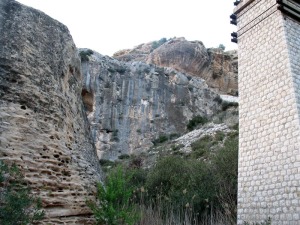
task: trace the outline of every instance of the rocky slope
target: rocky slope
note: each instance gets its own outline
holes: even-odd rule
[[[95,53],[90,52],[86,49],[81,49],[81,55],[84,60],[82,64],[82,72],[84,76],[84,89],[82,93],[85,104],[91,124],[91,128],[98,152],[99,157],[112,160],[117,159],[119,155],[144,152],[153,145],[153,141],[161,136],[179,135],[186,131],[186,126],[189,120],[198,115],[205,117],[210,117],[216,113],[221,107],[218,94],[211,90],[203,79],[185,74],[170,68],[163,68],[141,62],[121,62],[115,59]]]
[[[12,0],[0,0],[0,126],[0,159],[10,163],[15,163],[19,166],[36,194],[41,197],[46,214],[42,224],[91,224],[90,212],[85,205],[85,201],[94,194],[94,182],[100,179],[101,172],[82,102],[81,93],[82,87],[81,82],[80,61],[77,50],[66,27],[39,11],[24,6]]]
[[[132,61],[142,61],[162,67],[171,67],[181,72],[205,79],[209,87],[217,91],[218,93],[223,94],[238,95],[237,58],[237,52],[233,51],[225,52],[219,48],[213,49],[206,49],[202,42],[198,41],[188,41],[183,38],[173,38],[168,40],[162,39],[156,42],[151,42],[137,46],[133,49],[121,50],[114,54],[114,58],[127,62]]]

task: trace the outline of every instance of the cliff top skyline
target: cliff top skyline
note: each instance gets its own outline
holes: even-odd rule
[[[93,49],[104,55],[111,55],[119,50],[123,49],[132,48],[142,43],[158,40],[163,37],[169,38],[176,37],[184,37],[189,41],[198,40],[203,42],[206,47],[216,47],[220,44],[226,45],[226,50],[237,49],[237,45],[230,42],[230,33],[236,30],[236,27],[230,24],[229,16],[232,12],[234,7],[233,2],[221,0],[207,1],[188,0],[184,1],[171,1],[167,0],[163,1],[154,0],[150,1],[146,0],[142,1],[132,0],[123,1],[119,0],[105,1],[101,1],[91,0],[87,2],[77,1],[73,1],[45,0],[41,1],[31,0],[19,0],[19,2],[26,5],[40,10],[66,25],[69,29],[77,47],[84,47]]]

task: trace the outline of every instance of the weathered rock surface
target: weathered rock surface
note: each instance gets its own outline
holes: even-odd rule
[[[147,60],[148,55],[154,50],[152,46],[153,44],[153,42],[147,42],[149,43],[141,44],[132,49],[128,49],[120,50],[117,52],[113,54],[113,58],[117,59],[121,61],[127,62],[136,61],[141,61],[146,62]]]
[[[210,136],[214,135],[218,132],[220,132],[227,133],[233,131],[231,130],[230,130],[226,124],[219,124],[209,123],[202,127],[202,128],[194,130],[180,137],[175,140],[174,141],[175,146],[179,145],[183,147],[180,148],[180,151],[187,153],[189,153],[192,151],[191,144],[201,138],[208,135]]]
[[[238,96],[224,95],[220,95],[221,99],[228,102],[234,102],[239,103],[239,97]]]
[[[223,50],[217,48],[215,49],[206,49],[202,42],[198,41],[188,41],[183,38],[174,38],[167,41],[153,50],[153,42],[142,44],[131,50],[121,50],[114,54],[114,58],[127,62],[132,61],[141,61],[153,64],[162,67],[170,67],[182,72],[205,79],[209,87],[222,94],[238,95],[238,78],[237,74],[238,70],[237,57],[237,52],[235,51],[224,52]]]
[[[163,68],[141,62],[132,62],[126,63],[95,53],[90,56],[89,61],[82,63],[82,72],[84,76],[84,85],[83,96],[91,126],[99,157],[114,160],[123,154],[139,153],[146,150],[153,145],[152,141],[162,135],[166,135],[174,133],[180,134],[186,131],[186,126],[189,120],[198,115],[209,117],[213,115],[220,107],[219,103],[213,100],[219,95],[209,89],[205,81],[201,78],[189,76],[170,68]]]
[[[100,179],[101,172],[82,102],[81,93],[82,87],[81,82],[80,61],[77,50],[66,27],[39,11],[24,6],[12,0],[0,0],[0,7],[0,141],[0,159],[10,163],[15,163],[19,166],[36,194],[41,197],[46,214],[43,224],[88,224],[92,221],[89,210],[84,203],[86,199],[91,198],[94,191],[94,182]]]

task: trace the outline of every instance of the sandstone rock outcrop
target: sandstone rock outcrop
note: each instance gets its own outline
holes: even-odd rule
[[[141,62],[133,62],[125,63],[94,52],[87,61],[82,63],[82,72],[84,76],[84,89],[82,93],[91,124],[91,128],[98,152],[99,157],[114,160],[123,154],[139,153],[145,151],[153,145],[152,141],[161,135],[180,134],[186,131],[186,126],[189,120],[198,115],[208,117],[213,115],[220,107],[219,102],[215,100],[219,95],[209,89],[205,81],[201,78],[188,75],[170,68],[163,68]],[[88,50],[82,49],[83,53]]]
[[[10,163],[15,163],[19,166],[36,194],[41,197],[46,214],[42,224],[89,224],[91,220],[90,212],[85,203],[86,199],[91,198],[94,192],[94,182],[100,179],[101,172],[96,153],[82,101],[81,93],[82,87],[81,82],[80,61],[76,47],[68,30],[65,26],[41,12],[25,6],[12,0],[0,0],[0,7],[0,141],[0,159]]]
[[[142,44],[131,50],[121,50],[114,54],[114,58],[124,61],[142,61],[162,67],[170,67],[182,72],[205,79],[209,87],[217,91],[221,94],[227,94],[236,95],[238,94],[237,55],[237,51],[231,51],[225,52],[218,48],[206,49],[202,42],[198,41],[188,41],[183,38],[172,38],[154,49],[153,48],[153,42]]]

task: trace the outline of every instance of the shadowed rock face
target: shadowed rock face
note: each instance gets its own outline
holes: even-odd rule
[[[67,28],[63,25],[39,11],[24,6],[12,0],[1,0],[0,5],[0,137],[0,159],[10,163],[15,163],[19,166],[36,194],[41,197],[46,213],[46,217],[41,224],[88,224],[92,222],[89,209],[85,205],[85,200],[90,197],[95,191],[93,187],[96,180],[100,179],[100,169],[82,102],[81,91],[82,91],[80,65],[78,53]]]
[[[187,75],[170,68],[162,68],[140,62],[125,63],[111,58],[102,56],[98,53],[94,53],[88,62],[82,63],[82,72],[84,76],[84,85],[83,96],[86,98],[85,103],[99,157],[114,160],[123,154],[138,153],[145,151],[153,145],[152,141],[162,135],[177,134],[185,132],[188,121],[197,115],[210,116],[214,114],[219,108],[218,102],[213,100],[219,95],[209,89],[207,85],[203,79]],[[89,103],[94,100],[93,106]]]
[[[209,49],[207,50],[210,60],[210,70],[206,73],[202,74],[201,78],[205,79],[210,87],[215,90],[222,94],[226,94],[236,96],[238,96],[238,64],[237,51],[232,51],[224,52],[219,49]]]
[[[162,67],[170,67],[182,72],[205,79],[209,87],[221,94],[226,94],[237,95],[238,91],[237,62],[237,51],[224,52],[220,49],[206,49],[202,42],[198,41],[188,41],[183,38],[173,38],[163,44],[155,49],[152,48],[153,42],[142,44],[131,50],[121,50],[113,55],[116,59],[128,62],[131,61],[142,61]]]

